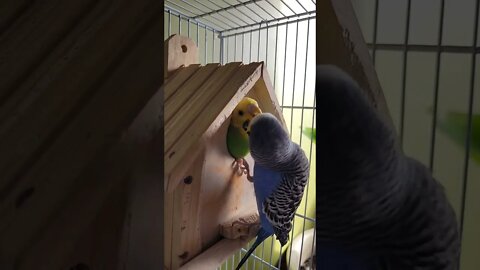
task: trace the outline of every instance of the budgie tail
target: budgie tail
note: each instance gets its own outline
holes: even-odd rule
[[[255,241],[251,248],[250,248],[240,262],[236,268],[236,270],[239,270],[243,264],[247,261],[248,258],[255,249],[260,244],[267,238],[273,234],[271,233],[269,233],[262,228],[261,228],[258,233]]]

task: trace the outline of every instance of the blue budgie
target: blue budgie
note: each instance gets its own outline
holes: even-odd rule
[[[291,224],[296,210],[300,204],[309,174],[309,162],[304,152],[299,145],[291,141],[288,134],[281,124],[272,114],[262,113],[253,118],[248,128],[250,151],[255,162],[253,180],[257,204],[261,225],[254,243],[237,266],[237,270],[242,266],[257,246],[270,236],[274,234],[283,247],[288,241]]]
[[[428,169],[421,163],[405,155],[401,149],[394,131],[370,103],[357,83],[344,72],[334,66],[317,66],[316,85],[319,131],[317,141],[318,151],[316,227],[317,245],[320,251],[317,255],[317,265],[322,266],[322,258],[327,261],[326,269],[332,270],[341,269],[398,270],[402,269],[427,270],[449,270],[458,269],[460,250],[460,239],[458,226],[454,211],[448,201],[441,184],[435,180]],[[337,261],[328,254],[335,254]]]

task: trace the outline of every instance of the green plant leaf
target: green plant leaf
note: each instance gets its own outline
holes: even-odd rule
[[[304,128],[303,130],[303,134],[308,137],[312,139],[313,143],[316,143],[316,128]]]
[[[452,140],[458,145],[463,148],[465,148],[465,144],[468,126],[468,113],[455,112],[449,111],[445,117],[439,117],[437,124],[438,130],[444,134]],[[476,162],[480,163],[480,114],[472,114],[472,120],[471,139],[470,148],[471,158]]]

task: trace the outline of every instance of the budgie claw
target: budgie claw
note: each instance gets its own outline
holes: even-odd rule
[[[243,158],[239,159],[235,159],[232,164],[232,167],[236,170],[237,170],[238,175],[241,176],[244,174],[248,175],[247,176],[247,179],[251,182],[253,182],[253,178],[254,177],[250,176],[250,171],[248,162]]]
[[[243,173],[245,173],[247,177],[247,180],[251,182],[253,182],[253,178],[254,177],[250,176],[250,170],[248,162],[247,162],[244,158],[242,163],[243,165]]]

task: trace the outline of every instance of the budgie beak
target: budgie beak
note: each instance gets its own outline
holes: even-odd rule
[[[249,104],[247,107],[247,111],[250,116],[250,118],[246,120],[243,124],[243,129],[246,131],[247,135],[250,135],[250,123],[253,118],[258,115],[262,113],[261,109],[255,104]]]
[[[244,129],[248,136],[249,134],[250,136],[250,120],[246,120],[243,124],[242,128]]]

